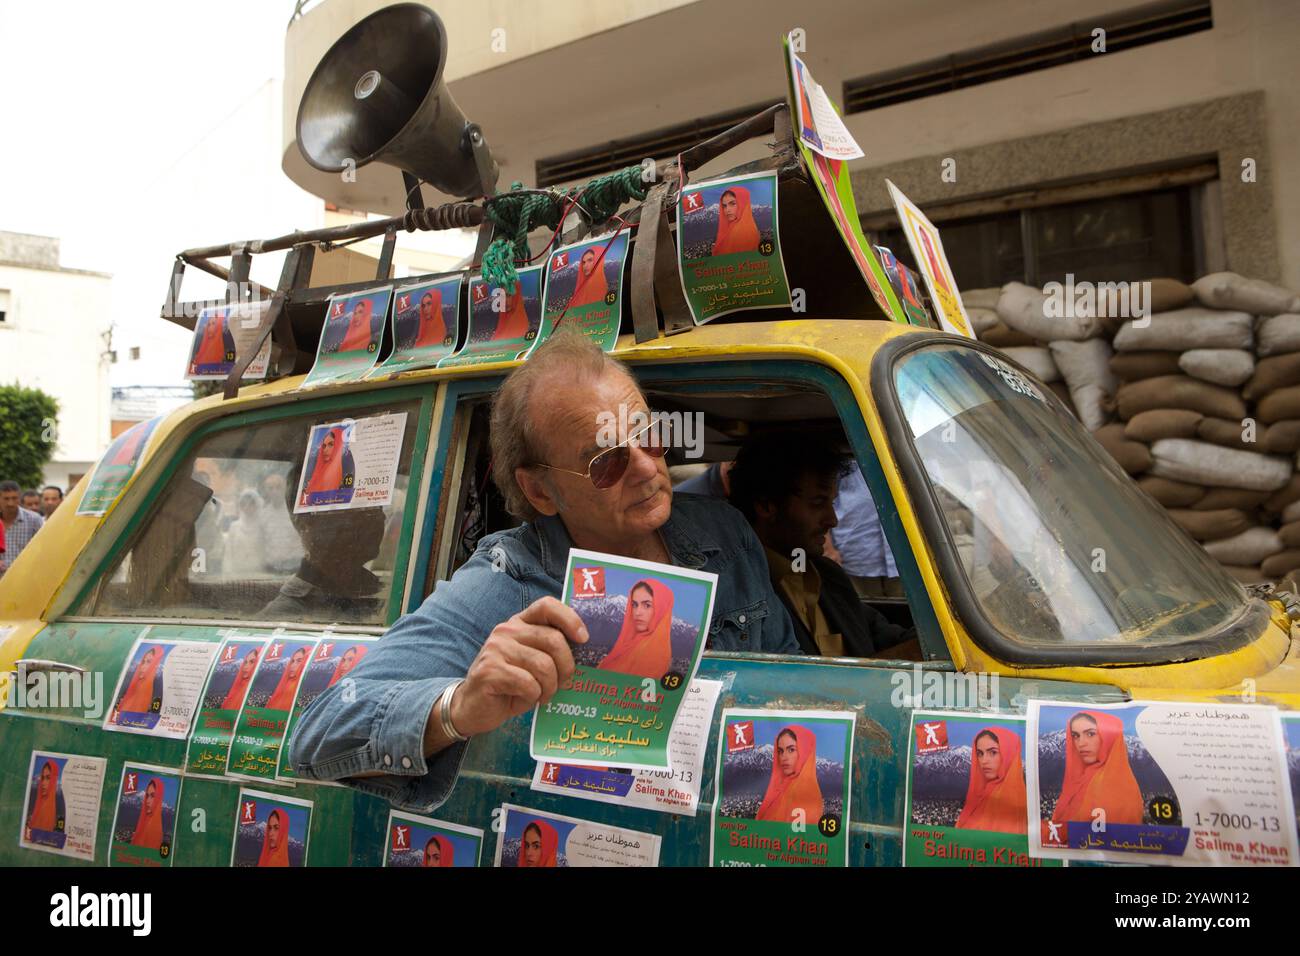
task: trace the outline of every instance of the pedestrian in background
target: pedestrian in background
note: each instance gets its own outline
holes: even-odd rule
[[[64,493],[61,487],[53,485],[48,485],[41,491],[41,503],[40,512],[47,521],[63,502]]]
[[[43,524],[44,520],[41,516],[20,506],[21,489],[17,482],[6,480],[0,482],[0,521],[3,525],[7,549],[0,567],[0,573],[7,571]]]

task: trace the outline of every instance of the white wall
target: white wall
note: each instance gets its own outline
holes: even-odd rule
[[[84,471],[87,464],[97,459],[108,443],[111,402],[105,336],[110,326],[109,277],[100,275],[0,265],[0,288],[11,291],[11,312],[0,328],[0,382],[38,388],[54,396],[60,403],[55,457],[46,473],[47,481],[66,487],[66,473]]]

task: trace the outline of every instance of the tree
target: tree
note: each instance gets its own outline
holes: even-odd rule
[[[57,421],[59,407],[56,399],[40,390],[16,385],[0,386],[0,480],[14,480],[24,487],[38,487],[42,484],[44,467],[52,458],[56,445]]]

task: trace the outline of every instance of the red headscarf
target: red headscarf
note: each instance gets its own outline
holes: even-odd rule
[[[290,867],[288,852],[289,848],[289,830],[287,816],[278,809],[272,809],[268,815],[263,837],[263,844],[257,865],[259,867]],[[277,847],[271,848],[269,839],[270,825],[272,816],[276,818],[279,824],[279,841]]]
[[[294,656],[301,654],[305,657],[307,652],[305,648],[300,648],[291,655],[282,672],[276,687],[268,699],[266,708],[284,711],[291,710],[297,687],[306,668],[305,663],[299,667],[297,674],[291,676],[292,665]]]
[[[133,675],[130,680],[117,708],[119,712],[150,713],[153,697],[153,687],[155,675],[164,658],[163,649],[153,646],[146,646],[145,652]]]
[[[145,787],[141,792],[140,812],[130,845],[159,850],[163,839],[162,810],[164,790],[163,780],[154,776],[148,780]],[[146,797],[150,786],[155,787],[155,798],[152,812],[148,811]]]
[[[557,867],[558,832],[549,824],[541,820],[533,820],[525,827],[521,837],[520,847],[516,865],[520,867]],[[528,829],[536,828],[540,834],[541,850],[539,861],[535,864],[530,864],[525,860],[524,842]]]
[[[339,352],[362,351],[367,350],[371,342],[371,334],[373,315],[373,303],[368,299],[364,298],[357,301],[349,314],[347,330],[338,350]],[[366,306],[363,311],[360,307],[363,302]]]
[[[514,294],[507,294],[506,301],[506,310],[500,314],[491,340],[506,340],[521,339],[527,335],[530,325],[525,304],[521,282]]]
[[[312,473],[304,489],[304,494],[335,490],[341,487],[343,479],[344,428],[336,426],[329,429],[329,434],[333,439],[333,451],[330,457],[326,459],[323,437],[317,452]]]
[[[672,660],[671,631],[674,596],[669,587],[654,579],[644,579],[633,586],[628,596],[624,620],[618,637],[610,652],[597,668],[651,678],[658,680],[668,671]],[[637,634],[632,614],[634,593],[649,586],[653,595],[653,614],[648,632]]]
[[[728,220],[723,210],[721,196],[719,200],[717,236],[713,245],[712,254],[716,256],[733,253],[757,251],[760,241],[760,234],[752,213],[749,190],[743,187],[732,186],[723,191],[722,197],[729,193],[735,196],[738,208],[738,218],[733,222]]]
[[[817,780],[816,739],[814,732],[800,725],[790,725],[781,730],[774,741],[772,770],[767,790],[756,816],[756,820],[766,820],[791,823],[795,809],[803,809],[805,821],[814,825],[824,814],[824,800]],[[798,765],[794,775],[786,777],[780,766],[778,751],[781,738],[789,734],[794,734],[798,755]]]
[[[136,457],[146,430],[140,425],[136,425],[125,434],[121,444],[113,454],[113,458],[109,461],[109,465],[131,465]]]
[[[579,261],[575,289],[565,309],[571,309],[595,303],[602,303],[609,290],[604,267],[605,248],[597,250],[594,246],[590,249],[596,254],[591,273],[584,275],[581,259]]]
[[[231,687],[225,696],[221,705],[222,709],[239,709],[243,704],[249,684],[256,670],[256,661],[258,654],[258,648],[253,648],[241,660]],[[244,671],[244,662],[250,653],[254,658],[254,664],[245,677]]]
[[[362,645],[354,645],[344,652],[335,668],[327,687],[332,686],[348,674],[367,653],[368,648]],[[346,656],[349,651],[354,652],[353,659],[349,663]]]
[[[1144,807],[1140,789],[1129,764],[1122,719],[1108,712],[1083,710],[1072,716],[1066,727],[1066,765],[1061,792],[1052,816],[1054,822],[1063,823],[1071,821],[1092,823],[1095,808],[1104,808],[1106,824],[1139,824],[1143,823]],[[1084,765],[1071,736],[1071,726],[1081,715],[1095,721],[1101,739],[1096,763]]]
[[[435,835],[431,837],[429,842],[437,843],[440,853],[438,867],[452,867],[454,858],[454,847],[451,841],[443,837]],[[422,854],[422,866],[429,866],[424,857]],[[427,842],[425,852],[427,853]]]
[[[198,346],[191,364],[191,373],[197,372],[200,365],[225,363],[225,354],[223,334],[224,330],[224,316],[218,313],[212,313],[204,317],[204,325],[201,331]]]
[[[981,729],[972,744],[969,783],[964,805],[956,823],[957,828],[1021,834],[1027,833],[1027,803],[1021,756],[1021,738],[1016,732],[1001,727]],[[977,746],[982,736],[992,734],[999,748],[999,764],[996,777],[991,780],[986,779],[978,761]]]
[[[442,295],[440,289],[435,287],[428,290],[421,295],[420,306],[418,310],[418,334],[412,347],[441,346],[447,334],[445,324],[442,317]],[[431,316],[426,320],[423,308],[423,300],[426,295],[432,298]]]
[[[57,797],[59,781],[59,765],[52,760],[47,759],[38,773],[36,797],[27,821],[27,827],[35,830],[54,831],[57,823]],[[47,767],[51,773],[47,791],[44,795],[40,790],[39,778]]]

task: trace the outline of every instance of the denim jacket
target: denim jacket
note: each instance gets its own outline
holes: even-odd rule
[[[396,807],[428,813],[448,799],[467,747],[459,742],[426,759],[423,752],[424,729],[433,704],[453,680],[464,677],[492,629],[545,595],[560,598],[571,540],[560,518],[547,517],[484,537],[469,560],[449,580],[441,581],[419,608],[398,621],[343,681],[320,694],[302,715],[290,746],[294,771],[308,779],[336,780],[386,798]],[[716,650],[799,654],[800,650],[786,609],[773,593],[764,549],[743,516],[724,501],[691,494],[674,494],[670,518],[659,530],[675,565],[719,574],[707,646]],[[365,771],[380,771],[380,775],[355,777]]]

